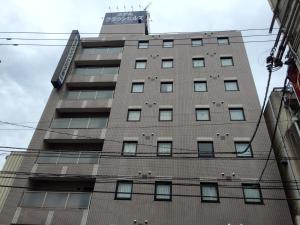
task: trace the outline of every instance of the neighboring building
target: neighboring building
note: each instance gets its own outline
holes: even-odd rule
[[[300,175],[300,163],[299,159],[300,155],[299,149],[300,143],[300,125],[299,121],[300,117],[300,106],[294,91],[289,87],[285,95],[284,104],[279,117],[278,116],[282,94],[283,88],[274,88],[271,94],[266,108],[264,113],[270,136],[272,136],[274,131],[275,125],[278,117],[279,119],[279,121],[274,142],[274,150],[284,185],[285,185],[288,198],[295,199],[300,199],[300,189],[299,185]],[[289,203],[290,208],[293,218],[295,224],[300,224],[300,201],[290,200]]]
[[[73,31],[52,79],[53,90],[31,142],[27,154],[31,157],[25,157],[19,171],[29,174],[27,179],[15,179],[14,186],[26,187],[12,189],[0,216],[0,224],[93,225],[151,224],[156,225],[210,224],[219,225],[292,225],[292,220],[276,163],[270,163],[261,183],[256,183],[265,164],[265,160],[270,144],[267,129],[263,120],[257,135],[249,149],[245,151],[256,126],[261,109],[240,31],[202,32],[148,35],[147,12],[107,13],[99,36],[79,39],[78,31]],[[32,157],[33,149],[42,149],[38,157]]]
[[[0,178],[0,214],[1,212],[7,197],[11,189],[9,186],[11,186],[13,184],[15,175],[14,173],[18,170],[21,164],[23,157],[20,153],[16,152],[12,152],[6,157],[6,161],[1,171],[0,172],[1,173]],[[6,171],[10,171],[12,173],[5,173]]]

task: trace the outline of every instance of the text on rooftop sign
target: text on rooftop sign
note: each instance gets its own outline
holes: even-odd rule
[[[103,24],[106,25],[126,24],[145,23],[146,23],[147,18],[147,14],[146,11],[137,11],[133,12],[124,12],[110,13],[106,13]]]

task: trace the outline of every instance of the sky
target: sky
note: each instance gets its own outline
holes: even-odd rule
[[[148,10],[151,16],[150,27],[150,33],[183,32],[215,31],[228,30],[242,30],[251,28],[269,28],[272,17],[272,12],[267,0],[187,0],[183,1],[171,0],[87,0],[0,0],[1,5],[0,10],[0,32],[38,31],[43,32],[70,32],[74,29],[78,29],[82,33],[99,33],[105,12],[140,10],[143,9],[151,2]],[[31,41],[14,40],[14,38],[68,38],[68,35],[43,35],[8,33],[0,33],[0,101],[0,120],[32,126],[36,126],[52,89],[50,81],[64,47],[26,46],[9,46],[1,44],[28,43],[55,44],[65,44],[67,41],[53,41],[49,40]],[[265,67],[265,58],[269,55],[273,42],[246,43],[246,49],[261,104],[263,98],[267,80],[267,71]],[[28,147],[34,130],[5,125],[0,123],[0,146]],[[274,87],[281,87],[287,70],[284,68],[273,74],[270,91]],[[244,41],[275,40],[275,35],[260,37],[245,37]],[[244,31],[242,36],[268,34],[268,30],[258,31]],[[0,155],[0,169],[5,161],[5,155]],[[81,35],[81,37],[98,36],[94,35]]]

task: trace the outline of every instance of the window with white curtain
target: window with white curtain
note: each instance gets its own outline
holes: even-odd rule
[[[194,81],[194,91],[197,92],[207,92],[207,82],[205,81]]]
[[[116,190],[115,199],[130,200],[132,196],[132,192],[133,182],[131,181],[118,181]]]
[[[245,119],[244,111],[243,108],[229,108],[230,118],[230,120],[235,121],[244,121]]]
[[[161,82],[160,88],[160,92],[163,93],[173,92],[173,82]]]
[[[172,142],[170,141],[159,141],[157,144],[157,155],[160,156],[171,156],[172,154]]]
[[[225,89],[225,91],[238,91],[239,89],[237,80],[227,80],[229,81],[224,81]]]
[[[200,183],[201,191],[201,198],[203,202],[219,202],[218,185],[217,183]]]
[[[234,65],[233,60],[233,58],[231,57],[222,57],[220,58],[221,62],[221,66],[224,67],[229,66],[233,66]]]
[[[166,48],[173,48],[173,42],[174,44],[173,40],[163,40],[163,47]]]
[[[173,59],[163,59],[162,62],[162,68],[173,68]]]
[[[135,69],[146,69],[147,61],[148,60],[136,60],[135,65]]]
[[[261,204],[263,203],[261,189],[259,184],[242,184],[243,191],[245,202],[245,203],[256,204]]]
[[[173,120],[172,116],[173,118],[173,109],[160,109],[159,112],[159,120],[162,121],[171,121]]]
[[[172,198],[172,183],[170,182],[156,182],[155,185],[155,200],[164,201],[170,201]]]
[[[202,46],[203,44],[203,40],[200,38],[196,38],[198,39],[192,39],[191,41],[192,47]]]
[[[205,67],[205,62],[204,58],[194,58],[192,59],[193,65],[194,68]]]
[[[139,41],[138,44],[138,48],[141,49],[145,49],[149,47],[149,41]]]
[[[144,83],[142,82],[135,82],[137,83],[132,83],[131,93],[143,93],[144,91]]]
[[[249,142],[235,142],[234,145],[235,143],[235,148],[237,156],[238,157],[252,157],[253,155],[251,145],[249,147]]]
[[[127,121],[140,121],[141,113],[141,109],[130,109],[128,110]]]
[[[229,45],[229,38],[227,37],[218,37],[217,40],[218,44],[221,45]]]
[[[135,141],[127,141],[123,142],[123,149],[122,154],[125,156],[134,156],[136,155],[137,147],[137,142]]]
[[[199,121],[209,121],[210,119],[210,110],[207,108],[200,108],[196,109],[196,120]]]

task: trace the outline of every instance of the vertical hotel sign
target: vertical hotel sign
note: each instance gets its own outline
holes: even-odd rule
[[[288,72],[288,77],[290,81],[291,82],[295,93],[300,104],[300,74],[298,69],[294,62],[290,64],[289,63]]]
[[[52,85],[56,88],[60,88],[63,84],[65,80],[72,61],[74,57],[75,53],[80,41],[80,36],[78,31],[77,30],[73,30],[70,36],[66,46],[59,62],[57,66],[53,76],[51,80]]]

